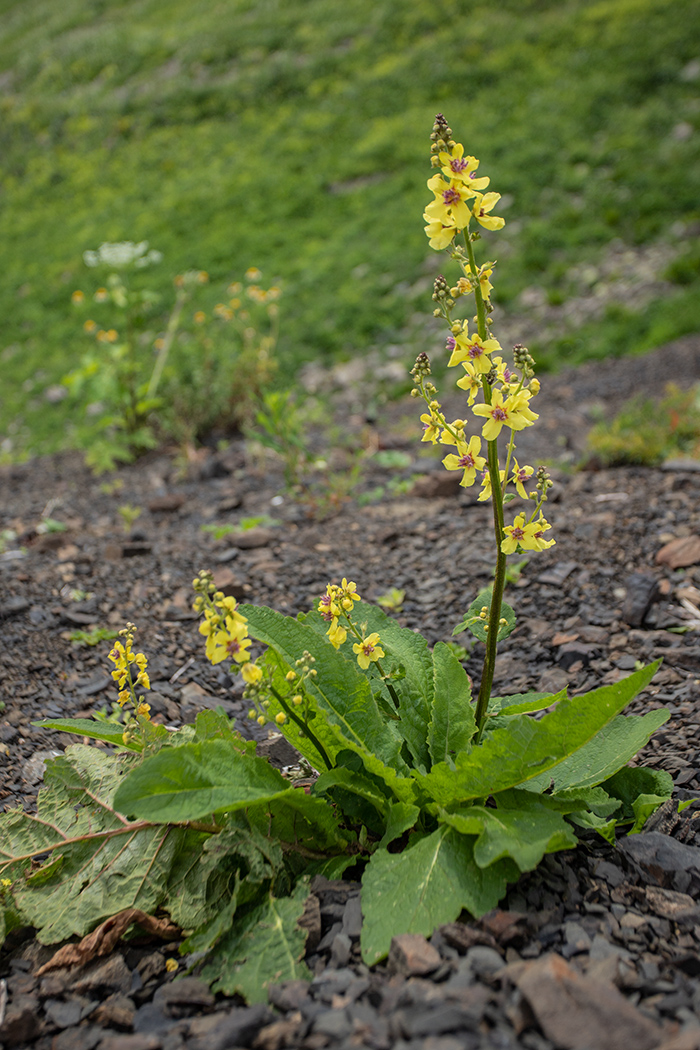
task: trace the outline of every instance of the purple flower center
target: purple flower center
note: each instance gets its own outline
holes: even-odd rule
[[[459,465],[467,469],[475,467],[473,454],[467,453],[461,457],[459,461]]]
[[[512,538],[518,541],[522,539],[525,534],[523,529],[519,527],[512,527],[511,534]]]
[[[443,201],[446,206],[450,206],[459,203],[461,199],[459,192],[453,188],[449,188],[443,192]]]
[[[451,335],[447,337],[446,344],[446,349],[449,351],[454,351],[456,344],[456,339]]]
[[[457,173],[463,172],[468,166],[466,159],[462,158],[453,158],[450,162],[450,166],[451,170]]]
[[[478,358],[483,355],[484,351],[482,347],[477,344],[470,345],[469,352],[469,356],[472,360]]]
[[[513,376],[514,374],[506,367],[503,374],[505,382],[508,383]]]
[[[502,407],[496,407],[492,413],[492,418],[498,421],[505,422],[507,419],[507,414]]]

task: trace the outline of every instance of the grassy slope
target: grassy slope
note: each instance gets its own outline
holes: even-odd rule
[[[698,218],[700,81],[691,78],[700,24],[696,0],[502,0],[498,3],[406,0],[218,0],[0,0],[0,153],[2,168],[0,203],[0,309],[4,324],[0,431],[10,422],[16,445],[55,446],[66,406],[47,408],[38,393],[75,363],[84,343],[68,300],[73,287],[91,288],[80,254],[105,240],[146,239],[165,254],[165,262],[148,276],[149,284],[165,292],[175,271],[204,266],[216,280],[238,275],[252,263],[285,282],[282,351],[290,365],[320,355],[348,354],[375,340],[393,342],[413,310],[430,308],[427,292],[414,301],[409,287],[422,272],[427,250],[420,217],[429,169],[421,166],[434,113],[441,109],[492,178],[492,187],[509,196],[506,230],[490,250],[499,256],[498,292],[505,303],[535,281],[565,296],[567,268],[577,260],[594,258],[613,237],[632,244],[664,239],[673,223],[681,239]],[[672,304],[654,304],[640,317],[604,318],[580,339],[543,349],[547,358],[634,349],[700,327],[698,260],[689,248],[689,259],[676,273],[687,285]],[[672,132],[682,122],[696,129],[685,139]]]

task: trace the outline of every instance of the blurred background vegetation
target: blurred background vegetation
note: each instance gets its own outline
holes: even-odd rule
[[[140,333],[150,348],[165,329],[174,300],[173,276],[194,269],[209,272],[196,307],[208,313],[249,266],[261,268],[264,284],[282,286],[277,353],[286,384],[304,362],[345,360],[375,348],[405,346],[407,366],[426,337],[432,279],[443,263],[428,248],[420,213],[428,198],[428,135],[439,110],[503,195],[504,233],[489,238],[481,258],[498,258],[494,295],[505,332],[522,335],[543,367],[647,349],[700,327],[700,4],[686,0],[296,0],[0,0],[0,317],[0,438],[6,457],[47,450],[86,440],[84,400],[46,396],[85,356],[89,343],[70,293],[96,290],[81,253],[106,241],[147,240],[164,260],[133,278],[159,304]]]

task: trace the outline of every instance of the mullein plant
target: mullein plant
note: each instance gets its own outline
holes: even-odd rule
[[[599,834],[612,845],[621,831],[639,832],[650,814],[672,795],[673,783],[666,771],[626,765],[670,715],[663,707],[625,716],[623,708],[652,681],[658,662],[581,696],[537,692],[491,697],[496,644],[512,632],[516,616],[502,599],[507,555],[546,549],[554,542],[543,509],[550,483],[546,473],[516,460],[514,435],[538,418],[530,406],[538,388],[528,351],[516,347],[513,369],[505,364],[489,324],[491,262],[477,266],[473,252],[478,225],[497,229],[504,222],[492,213],[498,198],[440,116],[433,131],[434,176],[425,220],[432,245],[457,259],[463,274],[453,286],[440,277],[435,288],[436,311],[449,325],[450,364],[461,368],[469,421],[446,419],[424,354],[413,369],[415,393],[426,401],[424,439],[445,446],[444,467],[460,472],[463,486],[481,484],[480,500],[492,500],[497,558],[494,586],[477,595],[453,633],[469,629],[487,648],[478,698],[452,644],[423,638],[362,598],[354,581],[329,582],[316,608],[295,618],[225,596],[205,571],[193,581],[207,659],[241,674],[250,719],[284,733],[311,775],[303,786],[270,766],[221,711],[201,711],[193,725],[154,726],[140,689],[149,687],[145,656],[134,652],[131,624],[110,654],[121,703],[133,705],[139,731],[85,718],[38,723],[112,744],[116,753],[75,744],[49,763],[35,816],[16,810],[0,815],[0,926],[34,925],[43,944],[83,935],[124,908],[167,913],[187,934],[181,950],[215,990],[266,1002],[269,983],[310,976],[303,961],[306,934],[299,925],[313,876],[362,878],[362,957],[368,966],[385,957],[396,934],[431,932],[466,911],[477,917],[499,904],[511,883],[537,866],[546,854],[575,847],[578,835]],[[472,294],[476,303],[476,320],[457,320],[452,313],[459,299]],[[498,439],[505,430],[505,455],[499,458]]]
[[[532,466],[519,464],[515,456],[515,434],[535,423],[539,416],[531,409],[531,400],[540,390],[532,356],[522,344],[513,347],[513,368],[504,362],[501,345],[492,333],[491,279],[496,262],[477,263],[473,246],[480,239],[479,226],[491,231],[503,229],[505,219],[491,214],[501,195],[487,190],[491,179],[477,174],[480,160],[465,154],[463,145],[456,142],[444,116],[438,113],[431,135],[431,166],[440,170],[427,182],[434,198],[423,212],[430,246],[437,251],[448,250],[462,274],[452,287],[441,274],[434,283],[435,317],[443,318],[450,332],[447,337],[448,367],[460,367],[463,373],[455,384],[467,394],[467,418],[448,421],[437,398],[428,355],[420,353],[411,372],[415,384],[411,395],[424,400],[428,410],[420,417],[424,427],[422,441],[457,449],[442,459],[446,470],[461,472],[460,486],[482,485],[478,500],[492,502],[496,552],[495,578],[488,605],[478,611],[486,638],[486,651],[476,710],[476,722],[480,733],[483,728],[493,681],[497,643],[507,621],[501,617],[507,555],[527,551],[542,551],[555,545],[542,509],[552,482],[543,466],[536,471]],[[474,301],[476,315],[463,319],[455,318],[455,307],[463,300]],[[506,525],[506,507],[516,498],[525,503]],[[497,444],[504,431],[507,436],[503,467]]]

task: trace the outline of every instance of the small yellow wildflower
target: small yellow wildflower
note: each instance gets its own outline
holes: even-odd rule
[[[179,966],[178,961],[171,957],[172,958],[168,958],[165,964],[165,968],[168,973],[172,973],[178,970]]]
[[[485,470],[482,479],[482,490],[477,499],[480,502],[484,502],[490,499],[492,494],[491,478],[488,470]],[[505,470],[499,470],[501,485],[505,477]]]
[[[243,679],[247,684],[255,684],[259,683],[263,675],[262,669],[256,664],[251,662],[247,662],[242,665],[241,672]]]
[[[460,228],[468,226],[471,216],[471,210],[466,201],[475,196],[474,191],[460,180],[453,180],[446,182],[440,174],[436,174],[427,182],[428,188],[435,194],[435,200],[426,207],[425,212],[428,220],[438,221],[444,224],[452,222]]]
[[[518,494],[524,499],[530,498],[524,487],[525,482],[529,480],[534,473],[534,468],[530,466],[526,466],[520,467],[517,460],[515,458],[511,480],[516,487]]]
[[[106,288],[101,287],[97,289],[94,295],[94,302],[106,302],[109,298],[109,294]]]
[[[459,485],[463,487],[469,487],[473,485],[476,479],[476,472],[484,469],[486,462],[486,458],[480,455],[481,445],[481,438],[475,435],[470,440],[468,444],[462,441],[456,441],[457,454],[448,454],[442,461],[447,470],[463,470],[463,475]]]
[[[295,706],[299,706],[303,703],[303,698],[301,694],[297,694],[292,697],[292,704]]]
[[[492,216],[489,213],[501,197],[498,193],[490,192],[485,194],[477,193],[475,202],[472,209],[474,216],[483,227],[490,230],[497,230],[503,228],[505,221],[503,218]]]
[[[279,712],[275,717],[275,721],[278,725],[282,725],[286,722],[287,718],[286,714],[283,712]]]
[[[385,653],[379,644],[380,640],[380,636],[377,632],[373,632],[359,643],[353,644],[353,651],[356,655],[358,663],[361,669],[366,670],[369,666],[371,662],[375,662],[384,657]]]
[[[256,282],[260,280],[262,276],[262,272],[258,268],[254,267],[249,267],[246,271],[244,276],[247,281],[252,282]]]
[[[326,633],[329,639],[329,640],[336,650],[346,641],[347,636],[347,632],[346,628],[339,624],[338,620],[334,618],[331,625]]]
[[[459,180],[465,183],[472,191],[479,191],[488,187],[490,181],[488,177],[475,178],[475,172],[479,165],[479,161],[472,156],[464,157],[464,148],[462,144],[455,142],[451,154],[441,151],[438,155],[444,177],[450,180]]]
[[[424,412],[419,418],[424,425],[424,431],[421,442],[430,442],[434,445],[440,441],[441,426],[439,417]]]
[[[197,310],[193,315],[193,321],[198,325],[202,324],[206,321],[207,317],[206,313],[201,310]]]
[[[97,326],[96,321],[89,319],[83,323],[83,329],[86,333],[91,334],[96,330]]]
[[[471,410],[477,415],[485,417],[486,421],[482,429],[482,435],[488,441],[495,440],[499,435],[503,426],[518,431],[534,423],[538,416],[528,408],[529,392],[523,390],[504,399],[501,390],[493,390],[491,403],[477,405]]]
[[[526,524],[524,512],[516,517],[512,526],[506,526],[503,531],[506,535],[501,544],[502,553],[509,554],[514,553],[519,546],[525,550],[542,551],[555,544],[555,540],[544,540],[543,533],[551,527],[540,514],[539,521]]]
[[[71,302],[76,305],[79,305],[83,303],[85,299],[84,293],[80,290],[77,290],[72,293],[71,298]]]
[[[448,362],[448,367],[467,362],[473,366],[476,372],[483,374],[490,372],[492,362],[489,356],[492,352],[501,350],[501,346],[495,338],[482,339],[477,335],[469,337],[465,332],[454,339],[455,345],[451,356]]]

